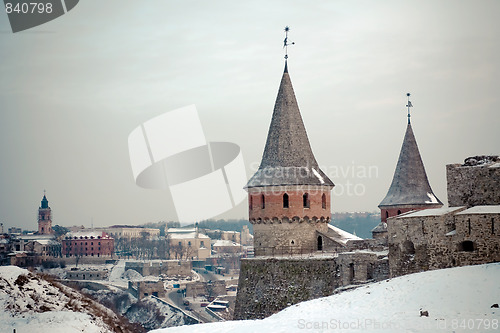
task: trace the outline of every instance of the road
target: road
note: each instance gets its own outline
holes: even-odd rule
[[[197,304],[189,304],[192,309],[191,311],[185,310],[185,306],[183,303],[184,301],[182,293],[177,293],[177,289],[175,289],[168,293],[167,292],[167,297],[173,304],[182,309],[187,313],[198,319],[201,323],[217,322],[218,321],[207,313],[204,308]]]

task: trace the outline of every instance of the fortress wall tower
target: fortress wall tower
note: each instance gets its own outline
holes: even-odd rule
[[[387,219],[413,210],[419,210],[433,208],[439,208],[444,205],[436,196],[431,189],[413,131],[408,112],[408,123],[402,146],[394,174],[393,179],[387,194],[379,205],[381,212],[381,222],[377,227],[372,230],[373,238],[379,238],[387,236]],[[408,105],[411,106],[410,101]]]
[[[321,171],[313,154],[301,116],[285,61],[285,67],[275,104],[274,110],[262,159],[259,169],[252,177],[246,186],[248,193],[249,219],[254,229],[254,241],[255,255],[259,256],[281,252],[292,253],[312,252],[321,249],[323,243],[322,236],[318,236],[318,232],[327,234],[331,213],[330,204],[331,200],[330,193],[335,184]]]

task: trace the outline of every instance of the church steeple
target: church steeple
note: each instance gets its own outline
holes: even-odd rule
[[[51,208],[49,207],[47,198],[46,197],[45,192],[44,190],[44,195],[41,202],[41,206],[39,207],[38,218],[38,234],[53,234],[52,227],[51,212]]]
[[[41,202],[41,206],[40,208],[44,209],[49,208],[48,203],[48,201],[45,194],[44,194],[43,198]]]

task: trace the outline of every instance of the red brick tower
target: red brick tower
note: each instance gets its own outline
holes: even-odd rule
[[[323,249],[323,234],[327,233],[331,214],[330,201],[330,194],[334,184],[320,169],[311,148],[294,93],[287,66],[286,60],[285,67],[275,104],[274,110],[262,159],[259,169],[252,177],[246,186],[248,192],[249,212],[249,219],[254,229],[254,247],[256,256],[272,254],[289,253],[304,253]]]
[[[416,140],[411,126],[409,109],[412,105],[408,100],[408,124],[396,168],[391,185],[386,196],[379,205],[381,212],[381,223],[372,230],[373,238],[379,238],[386,235],[387,218],[395,216],[409,211],[426,209],[431,208],[438,208],[443,206],[442,202],[436,197],[432,190],[427,177],[424,165],[421,158]]]
[[[38,220],[38,234],[53,234],[51,216],[51,209],[48,205],[48,201],[44,193],[44,196],[41,202],[41,206],[39,207]]]

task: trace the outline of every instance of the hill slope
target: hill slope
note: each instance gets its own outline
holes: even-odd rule
[[[298,304],[288,308],[264,320],[236,321],[180,327],[151,331],[156,333],[187,332],[236,332],[240,333],[255,332],[396,332],[492,332],[500,330],[500,310],[490,306],[500,303],[500,263],[463,267],[432,271],[409,275],[375,283],[335,295]],[[428,317],[419,315],[421,310],[428,312]]]
[[[91,300],[75,290],[55,282],[48,280],[41,276],[15,266],[2,266],[0,270],[0,332],[13,332],[14,328],[18,332],[39,332],[62,333],[85,332],[94,333],[117,332],[134,332],[135,328],[105,307]]]

